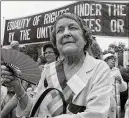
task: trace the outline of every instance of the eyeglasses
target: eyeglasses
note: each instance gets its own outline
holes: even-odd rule
[[[55,53],[51,51],[48,52],[44,52],[44,55],[49,54]]]

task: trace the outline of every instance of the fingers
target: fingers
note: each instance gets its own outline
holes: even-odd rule
[[[1,76],[2,74],[5,75],[11,75],[15,74],[17,76],[21,76],[21,71],[18,69],[11,67],[10,67],[13,71],[13,73],[11,72],[9,68],[3,65],[1,67],[1,72],[2,70]]]
[[[3,78],[1,82],[2,84],[3,85],[7,87],[10,87],[10,84],[12,80],[11,79]]]
[[[11,72],[9,72],[9,70],[6,66],[2,65],[1,68],[1,74],[2,78],[3,78],[1,82],[4,83],[8,83],[12,81],[13,79],[14,81],[14,77],[13,77]]]
[[[4,70],[2,70],[1,73],[2,77],[4,75],[11,76],[13,74],[11,72]]]
[[[5,83],[10,83],[12,80],[11,79],[3,78],[2,82]]]
[[[8,68],[6,66],[2,65],[1,68],[1,75],[2,77],[8,75],[6,76],[11,76],[12,75],[12,71],[11,73]]]
[[[7,71],[5,70],[9,71],[9,70],[5,65],[1,65],[1,70],[4,70]]]
[[[4,83],[9,83],[15,79],[13,78],[15,77],[11,76],[4,75],[2,78],[1,83],[6,84]]]
[[[6,76],[8,75],[4,76],[4,79],[3,77],[1,82],[2,84],[3,85],[7,87],[11,87],[10,86],[12,87],[18,84],[15,82],[19,80],[17,79],[12,76]]]
[[[10,73],[8,68],[6,66],[2,65],[1,68],[1,75],[7,75],[5,74],[10,75],[12,74]]]
[[[14,80],[14,77],[12,76],[5,75],[4,78],[6,78],[10,80]]]

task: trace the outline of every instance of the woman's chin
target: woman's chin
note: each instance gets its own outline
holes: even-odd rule
[[[66,47],[68,48],[63,49],[64,54],[69,55],[77,55],[78,53],[78,52],[77,48],[70,47]]]

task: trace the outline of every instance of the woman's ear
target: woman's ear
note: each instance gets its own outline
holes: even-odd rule
[[[87,45],[87,41],[85,41],[85,45]]]
[[[85,41],[84,46],[85,49],[87,45],[87,41]]]

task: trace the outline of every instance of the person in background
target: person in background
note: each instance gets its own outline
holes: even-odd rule
[[[18,50],[20,49],[19,44],[19,43],[20,42],[16,41],[13,40],[10,44],[11,49]]]
[[[61,58],[55,62],[48,64],[42,73],[40,81],[37,87],[39,91],[36,94],[33,99],[30,99],[23,87],[21,85],[19,79],[14,77],[11,72],[9,72],[5,66],[1,66],[2,73],[0,74],[8,76],[4,82],[9,85],[14,87],[18,101],[17,112],[17,116],[23,116],[28,117],[33,107],[44,91],[48,90],[48,88],[55,88],[61,91],[64,97],[67,106],[64,106],[58,92],[53,90],[41,103],[36,113],[33,117],[42,118],[100,118],[107,118],[110,106],[110,94],[111,90],[110,77],[110,69],[106,63],[102,60],[96,59],[94,57],[90,56],[87,50],[91,45],[92,41],[92,36],[88,27],[87,26],[86,22],[76,15],[71,13],[65,13],[58,17],[53,27],[52,33],[51,40],[53,44],[58,50]],[[48,84],[47,88],[44,85],[44,80],[46,80]],[[67,109],[65,114],[63,112],[63,106]],[[47,55],[48,50],[45,50]]]
[[[102,51],[102,50],[99,45],[97,41],[96,42],[96,37],[93,37],[92,39],[92,43],[88,50],[89,54],[95,58],[98,59],[102,59],[103,56]]]
[[[127,82],[128,86],[128,98],[125,105],[125,114],[124,118],[129,118],[129,62],[127,62],[126,64],[126,68],[127,72],[126,70],[127,73],[126,73],[128,77],[128,79],[127,77],[125,81]]]
[[[118,68],[115,67],[116,58],[115,55],[114,55],[110,53],[106,54],[103,56],[104,61],[107,62],[107,63],[109,66],[111,70],[111,78],[112,86],[111,101],[111,105],[109,114],[109,118],[120,118],[120,92],[126,91],[127,87],[127,86],[126,82],[124,82],[120,72]]]
[[[47,42],[49,43],[46,43],[43,47],[44,56],[47,62],[47,64],[57,61],[58,57],[59,57],[59,53],[57,49],[53,46],[52,42]]]
[[[59,58],[59,53],[57,49],[58,48],[55,48],[51,41],[49,42],[47,42],[43,47],[44,57],[46,61],[46,64],[44,64],[43,68],[44,70],[47,66],[49,64],[58,60]],[[48,85],[45,79],[44,83],[44,87],[45,85],[47,88]],[[34,91],[34,93],[38,92],[37,87]],[[42,83],[42,82],[41,81],[41,83]]]
[[[129,76],[129,60],[126,64],[127,74],[127,76]],[[129,78],[127,80],[127,82],[129,82]],[[126,81],[126,80],[125,79],[125,81]]]
[[[124,107],[126,102],[128,98],[128,90],[127,90],[123,92],[120,92],[121,108],[122,114],[123,117],[125,113],[125,107]],[[126,67],[123,67],[123,65],[120,69],[121,74],[124,81],[128,84],[129,80],[129,74],[128,63],[126,63]]]
[[[122,67],[121,66],[120,71],[123,77],[124,81],[128,83],[129,79],[129,62],[127,62],[126,65],[126,67]]]

